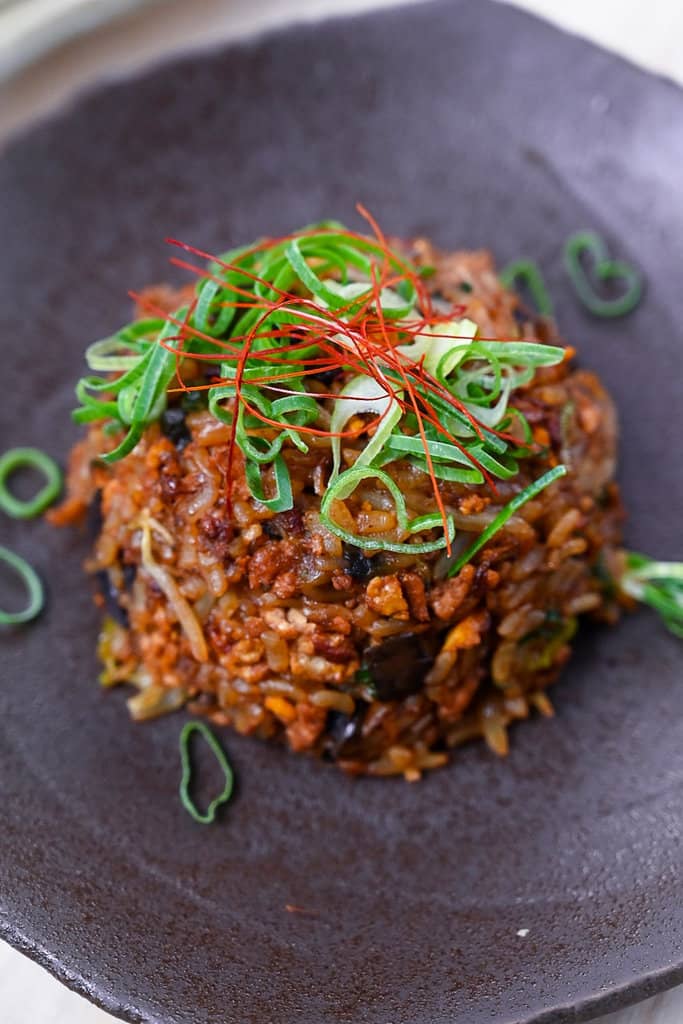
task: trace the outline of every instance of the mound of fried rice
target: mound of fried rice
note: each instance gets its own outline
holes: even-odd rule
[[[521,474],[497,487],[441,483],[441,492],[457,528],[456,552],[471,542],[513,495],[560,461],[570,472],[524,506],[454,578],[448,578],[445,554],[368,553],[345,544],[321,525],[318,512],[330,470],[330,439],[313,439],[307,453],[285,448],[294,494],[294,509],[275,515],[249,495],[239,451],[234,462],[233,507],[229,518],[225,504],[229,428],[214,418],[203,403],[172,402],[159,423],[151,425],[131,455],[108,467],[96,458],[117,443],[95,424],[71,453],[67,501],[51,516],[57,524],[95,517],[97,535],[87,567],[101,585],[96,599],[106,612],[99,644],[104,684],[129,683],[138,689],[128,703],[134,719],[146,719],[182,707],[241,733],[285,742],[293,751],[318,754],[352,774],[403,775],[410,780],[448,761],[450,749],[479,736],[499,755],[508,752],[507,725],[535,711],[553,714],[546,692],[570,657],[570,646],[580,615],[612,620],[618,612],[605,582],[619,553],[622,507],[614,479],[617,427],[613,403],[595,374],[572,367],[572,349],[560,365],[539,370],[531,383],[515,390],[510,403],[525,414],[542,453],[524,461]],[[404,248],[416,264],[436,267],[428,284],[436,299],[459,304],[487,337],[559,343],[552,322],[523,314],[514,295],[501,287],[488,252],[441,253],[423,239]],[[394,512],[370,481],[336,509],[336,519],[356,535],[382,534],[396,525]],[[434,511],[430,477],[400,460],[385,467],[402,490],[410,518]],[[172,309],[178,293],[157,287],[153,298]]]

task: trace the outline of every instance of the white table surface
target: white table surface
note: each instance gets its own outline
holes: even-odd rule
[[[309,18],[392,5],[396,0],[143,0],[0,0],[0,137],[64,101],[96,77],[124,74],[176,48],[187,49],[246,34],[296,18]],[[683,82],[683,0],[517,0],[518,4],[618,52],[640,64]],[[5,1024],[113,1024],[115,1019],[61,986],[45,971],[0,942],[0,1023]],[[683,986],[602,1020],[595,1024],[683,1024]],[[106,23],[105,6],[120,16],[91,32],[86,48],[82,38],[65,42],[79,24],[90,26]],[[42,54],[41,60],[21,70],[21,64]],[[51,38],[61,41],[61,47],[50,52]],[[142,8],[135,14],[120,15],[137,4]],[[55,17],[60,7],[65,9],[65,19]]]

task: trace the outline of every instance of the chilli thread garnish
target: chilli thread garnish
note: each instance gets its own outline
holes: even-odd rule
[[[197,276],[196,299],[169,315],[141,298],[148,317],[89,347],[86,356],[93,375],[82,378],[76,390],[81,403],[74,415],[79,422],[104,421],[118,443],[101,457],[112,463],[133,449],[148,425],[160,417],[172,391],[206,392],[209,411],[230,428],[225,474],[228,515],[231,509],[235,450],[243,456],[246,482],[253,498],[275,512],[291,509],[293,497],[286,451],[308,452],[311,443],[326,438],[333,451],[333,469],[321,511],[322,524],[354,546],[408,552],[450,549],[455,531],[441,492],[440,480],[489,485],[517,476],[520,460],[538,452],[523,414],[508,405],[512,392],[532,379],[537,368],[562,362],[566,349],[545,344],[478,337],[476,325],[464,318],[462,305],[437,314],[421,271],[391,247],[373,217],[358,206],[373,231],[372,238],[349,230],[335,222],[323,222],[282,238],[264,240],[217,257],[193,246],[170,240],[183,254],[170,262]],[[367,538],[341,526],[334,513],[370,478],[393,497],[398,527],[392,536]],[[400,458],[430,477],[435,512],[409,522],[383,467]],[[203,368],[204,380],[184,380],[181,360]],[[342,465],[343,441],[355,441],[353,466]]]

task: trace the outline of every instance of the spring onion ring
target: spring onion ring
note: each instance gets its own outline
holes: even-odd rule
[[[507,522],[516,511],[557,479],[566,475],[568,471],[566,466],[560,465],[550,470],[525,488],[508,503],[479,536],[454,562],[450,567],[448,573],[449,578],[456,575],[472,558]]]
[[[604,239],[593,231],[580,231],[571,236],[565,244],[564,253],[565,267],[580,301],[594,315],[605,318],[620,317],[633,311],[641,299],[643,287],[642,277],[637,269],[624,262],[611,259]],[[604,298],[598,294],[581,261],[581,256],[589,254],[593,262],[592,272],[597,281],[603,283],[619,281],[623,283],[625,290],[620,297],[612,299]]]
[[[382,550],[400,553],[420,554],[442,549],[454,539],[455,529],[452,518],[448,516],[448,533],[434,541],[419,542],[415,544],[391,542],[383,538],[358,536],[339,526],[331,517],[331,508],[333,503],[348,498],[365,479],[378,479],[389,492],[394,502],[394,506],[399,532],[415,534],[442,526],[442,521],[439,514],[424,515],[409,521],[404,497],[399,487],[389,475],[380,469],[354,466],[339,476],[333,484],[329,485],[322,499],[320,513],[320,522],[331,532],[347,543],[368,550]]]
[[[42,513],[57,497],[62,485],[62,473],[55,461],[39,449],[28,447],[18,447],[5,452],[0,458],[0,509],[13,518],[26,519],[35,517]],[[9,491],[8,480],[11,474],[22,468],[34,469],[45,477],[45,485],[29,500],[19,499]]]
[[[500,272],[499,278],[504,287],[511,289],[518,287],[526,287],[540,316],[554,317],[554,307],[544,279],[538,264],[531,260],[522,260],[513,261]]]
[[[35,618],[40,612],[44,605],[44,589],[40,579],[31,565],[19,555],[0,545],[0,560],[12,568],[21,579],[25,586],[28,594],[28,603],[24,609],[18,612],[6,612],[0,608],[0,625],[15,625],[27,622]]]
[[[180,799],[183,806],[193,819],[200,824],[210,824],[215,820],[218,807],[228,801],[232,795],[234,783],[234,773],[225,753],[215,736],[203,722],[191,721],[184,726],[180,734],[179,744],[181,763],[181,780],[179,788]],[[202,813],[197,807],[189,792],[192,778],[192,765],[190,755],[190,739],[195,732],[202,737],[215,757],[224,776],[224,786],[220,793],[211,800],[206,811]]]

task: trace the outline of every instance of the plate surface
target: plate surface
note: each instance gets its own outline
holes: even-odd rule
[[[612,630],[585,630],[555,696],[557,718],[518,726],[506,762],[475,745],[421,784],[347,779],[334,769],[228,733],[224,738],[240,777],[240,792],[217,827],[201,829],[177,802],[179,716],[140,727],[128,723],[122,695],[101,693],[95,681],[96,616],[80,568],[87,541],[79,533],[2,521],[4,541],[30,558],[49,582],[48,612],[29,629],[3,633],[0,699],[0,933],[83,994],[128,1020],[174,1024],[498,1024],[576,1020],[617,1007],[683,978],[681,646],[645,611]],[[622,417],[621,479],[629,511],[628,545],[662,557],[683,556],[680,515],[683,504],[680,291],[683,260],[683,97],[678,89],[514,10],[472,0],[455,1],[287,31],[248,45],[166,64],[141,79],[105,88],[14,142],[0,158],[0,335],[3,340],[2,446],[36,443],[61,458],[77,435],[68,418],[84,346],[129,318],[128,288],[169,278],[163,239],[170,234],[214,250],[331,215],[357,224],[353,204],[362,199],[392,234],[427,234],[444,246],[491,247],[501,263],[524,254],[546,267],[564,334],[613,389]],[[624,321],[598,322],[579,311],[561,268],[561,243],[572,230],[588,226],[603,231],[618,255],[644,267],[649,283],[645,302]]]

